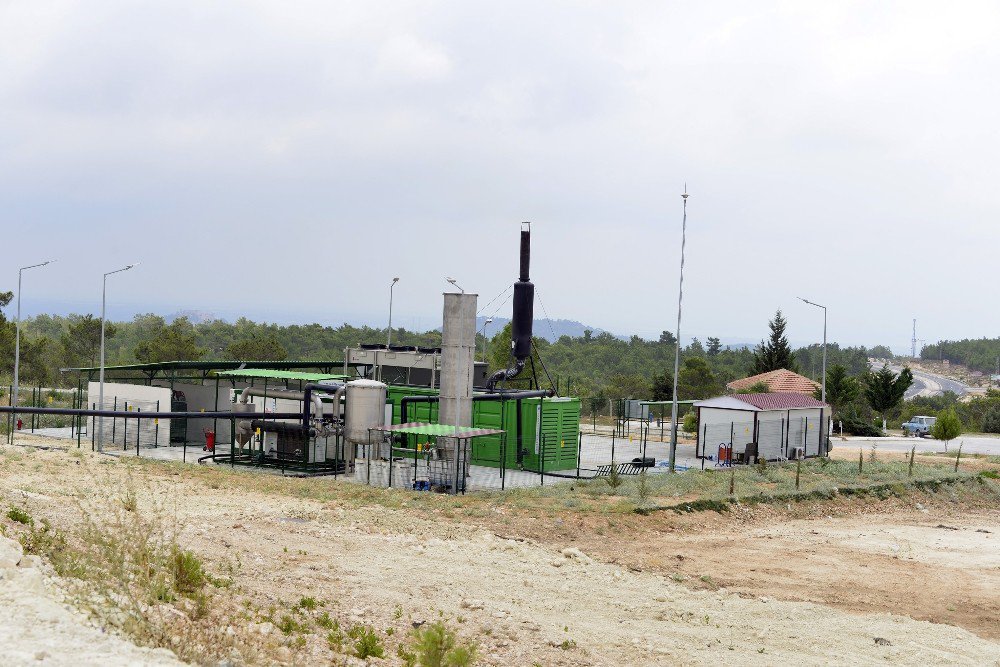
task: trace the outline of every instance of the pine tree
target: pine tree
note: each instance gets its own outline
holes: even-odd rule
[[[779,309],[769,324],[771,332],[769,339],[763,340],[754,351],[754,357],[750,375],[755,375],[784,368],[797,372],[798,368],[792,351],[785,335],[787,323]]]

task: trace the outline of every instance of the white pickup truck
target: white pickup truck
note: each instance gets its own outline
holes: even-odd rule
[[[907,422],[902,424],[904,435],[911,435],[919,437],[924,437],[929,435],[932,427],[936,420],[936,417],[930,416],[914,416]]]

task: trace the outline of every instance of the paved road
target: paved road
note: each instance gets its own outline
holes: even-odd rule
[[[930,397],[942,395],[945,391],[951,391],[960,396],[968,391],[968,386],[958,381],[922,371],[911,369],[914,377],[914,382],[904,395],[904,399],[908,400],[918,396]],[[898,373],[902,370],[902,366],[889,366],[893,372]]]
[[[918,452],[944,452],[944,442],[928,438],[910,438],[896,437],[870,438],[850,437],[844,440],[833,436],[831,443],[834,448],[843,447],[869,449],[876,443],[879,451],[889,451],[908,452],[915,444]],[[949,443],[948,451],[956,451],[961,443],[963,453],[995,455],[1000,455],[1000,437],[980,436],[961,436]]]

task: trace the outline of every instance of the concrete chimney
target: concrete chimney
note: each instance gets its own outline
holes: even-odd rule
[[[439,424],[472,426],[472,401],[477,307],[478,295],[466,293],[444,293],[439,414]],[[443,449],[453,475],[456,468],[457,441],[450,438],[438,438],[438,443]],[[453,480],[453,492],[463,489],[469,462],[463,459],[458,479]]]

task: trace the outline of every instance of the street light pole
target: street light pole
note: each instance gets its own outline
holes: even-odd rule
[[[16,408],[19,404],[18,400],[19,394],[19,354],[20,332],[21,306],[22,276],[23,271],[47,265],[56,260],[49,260],[45,262],[20,268],[18,274],[18,286],[16,316],[16,328],[15,361],[12,395],[12,405]],[[17,416],[15,412],[13,416],[14,425],[16,429]]]
[[[390,292],[389,315],[388,331],[387,342],[387,348],[391,346],[392,324],[393,291],[394,285],[401,279],[398,277],[394,277],[390,285]]]
[[[98,405],[100,410],[104,409],[105,356],[106,302],[106,284],[108,276],[117,273],[126,271],[135,267],[138,263],[127,265],[126,267],[103,274],[101,324],[100,355],[99,386],[99,400]],[[98,452],[103,452],[103,417],[97,424],[97,448]]]
[[[462,287],[458,285],[456,279],[451,277],[446,277],[446,281],[451,284],[456,288],[460,290],[460,292],[464,294],[464,290]]]
[[[682,230],[682,237],[678,306],[674,373],[673,384],[672,401],[671,440],[669,454],[669,469],[671,473],[675,472],[676,453],[678,434],[678,398],[677,394],[681,343],[681,323],[683,288],[683,275],[686,239],[686,205],[688,196],[685,183],[685,189],[682,195],[683,205]]]
[[[810,301],[801,297],[797,297],[802,301],[808,304],[822,309],[824,314],[823,335],[823,350],[822,371],[821,394],[821,400],[825,405],[826,401],[826,387],[827,365],[827,307]]]

